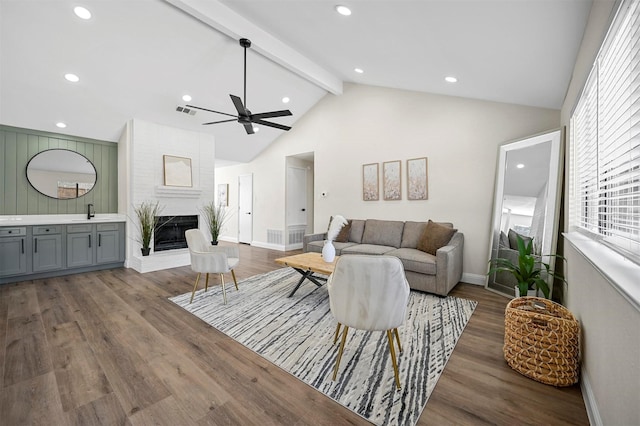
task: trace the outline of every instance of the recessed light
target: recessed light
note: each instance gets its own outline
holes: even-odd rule
[[[92,15],[91,16],[91,12],[87,9],[81,6],[78,6],[73,9],[75,14],[80,18],[86,20],[90,19]]]
[[[253,130],[255,134],[256,133],[259,132],[260,128],[257,126],[253,126]]]
[[[340,14],[344,16],[350,16],[352,12],[351,11],[349,8],[343,5],[337,5],[336,7],[335,5],[335,10]]]
[[[282,102],[285,103],[285,104],[290,102],[290,98],[285,96],[285,97],[282,98]]]
[[[77,75],[70,73],[68,73],[64,75],[65,79],[71,82],[77,82],[79,81],[79,77]]]
[[[446,78],[445,76],[445,81],[449,83],[455,83],[459,80],[455,77],[451,76],[447,76]]]
[[[62,122],[58,122],[57,124],[56,122],[56,126],[59,128],[66,128],[67,126],[66,124]]]
[[[354,71],[357,73],[362,74],[364,72],[363,69],[359,68],[355,68]]]
[[[186,94],[182,96],[182,100],[186,102],[190,102],[192,99],[192,97],[190,95]]]
[[[525,167],[525,165],[521,163],[519,164],[518,164],[515,166],[519,169],[521,169]]]

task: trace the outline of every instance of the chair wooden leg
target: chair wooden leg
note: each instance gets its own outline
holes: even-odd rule
[[[205,293],[208,289],[209,275],[209,273],[206,273],[205,289]]]
[[[336,343],[338,338],[341,326],[341,325],[338,321],[334,337],[334,344]]]
[[[398,330],[396,327],[394,330],[394,332],[398,346],[399,352],[402,352],[403,350],[400,341]]]
[[[339,369],[339,366],[343,352],[346,340],[349,327],[345,325],[344,329],[340,346],[333,375],[333,381],[335,381],[337,376],[337,373]]]
[[[233,278],[236,289],[237,291],[238,289],[238,285],[235,273],[233,269],[231,269],[231,273]]]
[[[224,276],[223,274],[220,274],[222,284],[223,296],[224,303],[226,306],[227,302],[226,293],[225,287]]]
[[[397,389],[401,389],[401,385],[400,382],[398,369],[396,357],[393,340],[392,332],[391,330],[387,330],[386,332],[387,334],[392,362],[394,370],[395,378]]]
[[[199,279],[201,274],[199,273],[198,272],[196,279],[195,284],[193,289],[191,298],[189,303],[192,303],[194,296],[196,290],[198,285]]]

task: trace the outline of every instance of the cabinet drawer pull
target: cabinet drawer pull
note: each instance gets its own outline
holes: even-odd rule
[[[101,245],[101,234],[98,234],[98,247],[102,246]]]
[[[37,241],[38,241],[36,237],[34,240],[35,245],[35,249],[34,252],[37,253],[37,246],[38,248]]]
[[[89,248],[93,247],[92,246],[91,241],[91,234],[88,235]]]
[[[24,248],[24,239],[21,239],[21,253],[23,254],[25,253]]]

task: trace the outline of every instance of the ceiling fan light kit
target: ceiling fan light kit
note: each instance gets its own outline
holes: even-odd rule
[[[237,112],[237,115],[227,113],[213,110],[192,105],[186,105],[187,107],[223,115],[234,118],[203,123],[203,125],[209,125],[236,121],[243,125],[247,134],[254,134],[254,124],[261,125],[287,131],[291,129],[291,127],[263,120],[265,119],[286,116],[290,116],[293,114],[288,110],[283,110],[266,112],[254,114],[246,107],[246,92],[247,48],[251,48],[251,40],[242,37],[239,41],[240,46],[244,48],[244,97],[242,100],[240,97],[230,94],[231,99]]]

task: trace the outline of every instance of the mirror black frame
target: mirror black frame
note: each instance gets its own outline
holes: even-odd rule
[[[92,161],[84,155],[72,150],[61,148],[51,148],[53,149],[44,150],[37,153],[30,158],[25,168],[25,173],[27,180],[32,188],[36,190],[39,193],[45,196],[53,199],[62,200],[74,200],[78,198],[82,197],[90,193],[95,187],[98,180],[98,173],[96,168]],[[79,187],[78,182],[76,185],[76,197],[68,197],[64,198],[51,195],[43,192],[42,188],[38,188],[32,181],[29,176],[29,167],[34,159],[41,155],[45,154],[52,151],[65,151],[76,155],[86,160],[90,164],[94,171],[95,179],[94,179],[92,187],[83,194],[78,195]],[[70,173],[74,173],[71,170]]]
[[[560,215],[560,204],[562,191],[563,155],[561,130],[555,130],[520,140],[504,144],[499,147],[493,209],[493,214],[489,252],[491,259],[497,258],[499,245],[506,173],[507,155],[510,151],[521,149],[544,143],[551,143],[551,150],[549,172],[547,184],[547,201],[545,209],[545,227],[542,245],[542,261],[549,264],[553,270],[555,263],[554,255],[556,250]],[[492,280],[492,276],[487,275],[485,288],[513,297],[516,289],[508,289],[503,285]],[[553,280],[549,280],[550,295],[553,289]]]

